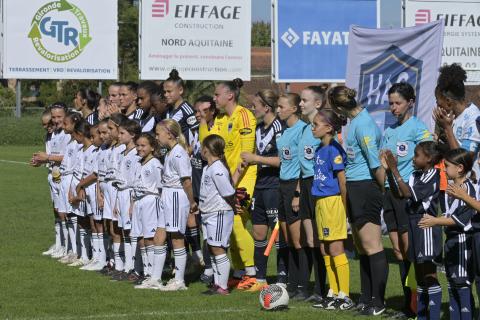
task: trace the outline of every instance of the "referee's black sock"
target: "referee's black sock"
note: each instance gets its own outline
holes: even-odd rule
[[[361,290],[361,294],[359,299],[359,303],[367,304],[370,303],[372,294],[370,271],[370,264],[369,257],[366,255],[359,255],[360,265],[360,274]]]
[[[308,258],[305,248],[299,248],[301,249],[297,249],[299,265],[298,285],[302,287],[301,290],[305,292],[309,291],[308,290],[309,281],[310,277]]]
[[[369,256],[370,266],[370,271],[372,287],[372,301],[375,306],[382,307],[384,306],[384,301],[386,285],[388,277],[388,271],[389,267],[385,252],[384,250]]]
[[[322,255],[321,256],[320,248],[310,248],[313,252],[313,257],[315,277],[315,287],[314,292],[323,297],[327,295],[326,286],[326,271],[325,262]]]
[[[289,252],[288,283],[288,291],[290,292],[294,292],[297,290],[298,286],[299,261],[297,250],[293,247],[289,247]]]
[[[277,252],[277,282],[280,283],[288,283],[288,267],[289,249],[287,245],[282,239],[280,236],[280,241],[276,242],[275,244]]]
[[[404,294],[405,301],[404,302],[404,309],[406,310],[415,311],[410,309],[411,295],[411,291],[410,287],[406,286],[406,281],[409,271],[411,263],[409,261],[405,260],[401,260],[400,262],[399,260],[399,267],[401,282]]]

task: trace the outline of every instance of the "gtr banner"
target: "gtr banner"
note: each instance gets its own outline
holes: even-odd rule
[[[412,85],[416,93],[416,99],[413,114],[426,123],[429,129],[433,129],[432,110],[436,103],[434,93],[441,61],[441,54],[443,39],[444,22],[441,20],[415,27],[399,29],[370,29],[353,26],[350,30],[346,81],[346,85],[357,90],[357,101],[369,111],[382,131],[389,126],[393,125],[396,121],[389,109],[388,92],[393,83],[405,81]]]
[[[48,0],[2,0],[3,30],[3,78],[32,79],[117,79],[117,0],[60,0],[56,1]]]
[[[145,80],[166,79],[171,69],[176,68],[183,79],[192,80],[231,80],[235,78],[250,80],[251,62],[251,0],[141,0],[140,21],[140,52],[139,56],[140,78]]]

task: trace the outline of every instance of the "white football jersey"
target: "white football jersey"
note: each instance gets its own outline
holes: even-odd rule
[[[123,151],[125,151],[126,147],[125,145],[121,144],[116,146],[112,146],[109,154],[108,155],[106,166],[107,168],[106,172],[105,181],[116,181],[119,175],[120,164],[123,157]]]
[[[110,147],[105,146],[101,146],[99,149],[99,153],[97,159],[97,163],[96,167],[97,171],[98,179],[99,182],[104,182],[107,170],[107,162],[109,158],[109,155],[111,151]]]
[[[77,159],[77,153],[82,149],[82,145],[77,143],[76,141],[72,139],[67,145],[65,151],[63,159],[60,166],[60,171],[63,176],[73,174]]]
[[[186,177],[191,178],[192,173],[192,169],[191,165],[190,158],[187,152],[183,147],[177,144],[165,155],[164,168],[162,178],[162,183],[163,187],[168,188],[174,188],[178,189],[182,188],[181,179]]]
[[[83,177],[83,173],[85,161],[89,156],[89,155],[94,148],[94,146],[93,145],[84,150],[83,147],[77,152],[77,154],[73,171],[73,176],[77,184]]]
[[[60,130],[52,133],[49,140],[46,143],[46,153],[49,155],[64,155],[67,146],[71,139],[71,135],[67,134],[62,130]],[[54,162],[50,162],[48,165],[50,172],[52,168],[56,166]]]
[[[122,159],[120,165],[118,178],[116,180],[118,181],[117,186],[119,190],[124,190],[129,188],[133,188],[135,182],[136,176],[135,177],[137,167],[140,166],[140,162],[141,158],[137,154],[136,148],[133,148],[127,152],[124,151]]]
[[[226,202],[224,198],[232,195],[236,192],[232,185],[229,172],[221,161],[217,160],[209,166],[204,167],[201,181],[200,192],[199,210],[203,213],[209,213],[224,210],[233,210],[233,208]]]
[[[139,199],[147,195],[160,195],[162,171],[162,166],[159,160],[155,158],[151,158],[148,162],[144,164],[140,164],[136,169],[135,179],[133,188],[134,190],[135,198]]]
[[[478,151],[478,145],[480,142],[480,135],[476,125],[476,121],[480,116],[480,109],[473,103],[463,111],[458,117],[454,119],[453,124],[453,132],[461,147],[470,151],[474,152]]]
[[[83,170],[82,178],[84,178],[92,174],[92,173],[96,173],[97,159],[99,152],[99,148],[98,148],[93,145],[91,145],[88,149],[84,151]]]

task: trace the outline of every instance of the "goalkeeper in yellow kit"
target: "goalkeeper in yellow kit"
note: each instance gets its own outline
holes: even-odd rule
[[[237,104],[243,82],[240,78],[235,80],[218,84],[215,89],[214,99],[220,112],[216,117],[212,126],[209,128],[203,118],[200,125],[200,141],[210,134],[219,134],[225,141],[226,145],[225,152],[225,156],[231,175],[233,176],[242,163],[240,155],[243,152],[255,152],[255,138],[256,120],[253,114],[249,110]],[[247,209],[249,204],[242,201],[243,211],[235,216],[233,230],[231,240],[231,250],[232,262],[234,270],[234,278],[243,278],[240,282],[236,284],[238,289],[248,289],[255,281],[254,252],[254,243],[251,235],[246,228],[246,224],[250,216]],[[253,193],[256,180],[257,170],[256,165],[248,165],[242,172],[237,184],[234,186],[238,189],[243,187],[247,192],[239,192],[243,196],[249,198]]]

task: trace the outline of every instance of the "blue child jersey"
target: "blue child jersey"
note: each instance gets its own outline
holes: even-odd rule
[[[314,176],[314,165],[315,151],[318,147],[320,145],[321,141],[313,136],[311,125],[307,125],[304,129],[300,139],[300,142],[298,148],[298,154],[300,162],[301,176],[303,178],[308,178]]]
[[[396,156],[398,163],[398,170],[404,182],[408,182],[410,177],[414,170],[413,163],[414,150],[417,144],[423,141],[432,141],[432,135],[428,130],[425,124],[416,117],[413,116],[401,125],[396,124],[386,129],[384,133],[381,145],[381,149],[388,149]],[[387,180],[386,186],[388,186],[388,182]]]
[[[280,165],[280,180],[287,180],[298,179],[300,176],[300,169],[298,153],[298,148],[302,132],[306,125],[306,123],[299,119],[292,127],[287,127],[281,137],[276,139],[277,146],[281,164]]]
[[[346,153],[340,144],[337,141],[333,140],[327,145],[320,145],[315,153],[314,178],[312,186],[312,195],[320,197],[324,197],[341,194],[338,182],[337,173],[345,169],[345,164],[347,160]]]
[[[346,181],[355,181],[370,180],[374,179],[371,170],[380,167],[379,156],[379,147],[381,139],[381,133],[375,122],[366,109],[363,109],[360,113],[355,116],[350,122],[348,129],[346,141],[346,152],[347,156],[346,173]]]

